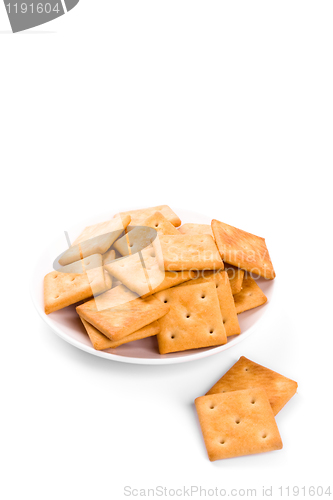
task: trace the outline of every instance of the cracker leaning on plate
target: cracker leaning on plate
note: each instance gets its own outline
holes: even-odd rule
[[[77,236],[72,245],[59,256],[56,269],[45,276],[44,283],[45,314],[49,314],[74,304],[82,322],[82,331],[88,334],[94,348],[98,350],[112,348],[153,335],[157,338],[156,346],[163,355],[173,352],[224,345],[230,337],[241,333],[237,314],[264,304],[268,300],[249,270],[272,279],[275,275],[264,239],[213,219],[211,225],[189,221],[182,225],[179,216],[166,204],[118,213],[113,218],[87,227]]]

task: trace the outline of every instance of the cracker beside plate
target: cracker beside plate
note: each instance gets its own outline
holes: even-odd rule
[[[282,448],[282,442],[267,395],[264,389],[258,388],[245,389],[232,392],[209,395],[197,398],[195,403],[208,455],[211,461],[277,450]]]

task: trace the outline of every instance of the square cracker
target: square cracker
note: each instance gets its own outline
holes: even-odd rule
[[[105,291],[111,288],[112,284],[112,280],[104,271],[102,263],[102,256],[99,254],[90,255],[90,256],[62,267],[59,270],[63,273],[86,273],[89,282],[92,290],[92,295],[96,296]]]
[[[234,295],[235,309],[236,307],[237,315],[241,313],[259,306],[267,302],[267,298],[255,281],[249,274],[246,274],[243,279],[242,288],[241,292]]]
[[[172,210],[168,205],[161,205],[159,206],[151,207],[143,209],[125,211],[120,213],[121,216],[130,215],[131,217],[131,225],[135,226],[138,225],[143,225],[144,221],[153,214],[158,211],[164,215],[164,217],[176,227],[181,226],[181,221],[179,218]]]
[[[159,320],[161,331],[157,337],[160,353],[163,354],[191,349],[225,344],[227,340],[225,331],[222,320],[216,289],[214,283],[205,283],[196,285],[172,288],[159,292],[155,295],[160,302],[170,306],[170,312]]]
[[[142,298],[161,291],[171,288],[188,281],[194,277],[192,271],[170,271],[172,272],[165,271],[163,281],[159,285],[152,289],[149,293],[142,295]]]
[[[162,234],[159,238],[163,260],[161,263],[166,271],[172,271],[189,270],[193,269],[198,270],[208,269],[210,270],[223,269],[223,264],[217,248],[213,239],[210,235],[175,235],[163,236]]]
[[[265,389],[274,414],[275,416],[291,398],[296,392],[298,383],[282,375],[256,363],[242,356],[222,377],[207,393],[207,395],[218,393],[234,391],[258,387]]]
[[[116,278],[128,288],[141,296],[144,295],[151,294],[154,289],[164,281],[164,269],[160,269],[159,262],[156,256],[154,247],[151,245],[150,247],[145,249],[141,252],[118,259],[105,265],[107,272]]]
[[[232,392],[209,395],[200,397],[195,400],[195,404],[208,456],[211,461],[228,458],[259,453],[281,449],[283,445],[281,439],[267,395],[264,389],[258,388],[245,389]]]
[[[275,273],[273,267],[264,238],[252,234],[216,220],[212,220],[212,228],[217,245],[221,256],[224,261],[235,266],[264,277],[264,278],[271,279],[275,278]]]
[[[86,227],[74,241],[72,244],[72,246],[102,235],[109,233],[115,233],[115,237],[113,241],[115,241],[130,223],[131,219],[129,215],[120,216],[118,213],[113,218],[107,221],[99,223]]]
[[[225,264],[225,269],[228,275],[232,291],[233,296],[234,295],[238,293],[242,290],[242,284],[244,276],[244,270],[238,268],[229,264]]]
[[[127,336],[120,340],[116,341],[112,341],[104,335],[93,326],[80,317],[80,318],[93,345],[96,350],[103,350],[111,348],[115,348],[126,343],[127,343],[156,335],[160,330],[159,326],[158,321],[154,321],[154,322]]]
[[[179,235],[178,231],[160,212],[156,212],[146,219],[141,226],[134,226],[136,227],[128,226],[127,231],[129,232],[117,240],[114,244],[114,248],[122,255],[130,255],[139,251],[149,246],[156,238],[157,234],[164,235]]]
[[[76,308],[78,314],[89,323],[111,340],[116,341],[121,339],[140,329],[165,315],[169,311],[169,307],[159,301],[153,296],[142,299],[122,285],[121,285],[106,292],[98,297],[98,303],[95,298],[81,305]]]
[[[180,234],[188,234],[192,235],[197,234],[208,234],[214,237],[211,225],[207,224],[186,223],[177,229]]]
[[[104,223],[86,228],[73,245],[63,253],[59,259],[59,265],[66,265],[97,253],[103,254],[107,251],[128,225],[130,221],[130,217],[128,216],[122,219],[118,217]],[[99,235],[97,231],[103,231],[106,230]],[[98,225],[99,229],[95,229]]]
[[[112,281],[105,277],[100,254],[60,268],[59,270],[48,273],[44,278],[44,307],[46,315],[56,311],[109,289],[112,285]]]
[[[159,235],[164,235],[173,235],[171,234],[177,235],[179,234],[176,228],[162,213],[157,211],[146,219],[143,224],[144,225],[155,229]]]
[[[227,273],[224,271],[219,271],[221,272],[214,273],[188,281],[179,286],[187,286],[193,284],[210,283],[210,282],[215,284],[218,297],[223,322],[227,337],[233,335],[237,335],[241,332],[236,311],[233,297]]]

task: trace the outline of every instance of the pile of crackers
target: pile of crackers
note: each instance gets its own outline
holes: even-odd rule
[[[208,456],[211,461],[282,449],[282,442],[276,422],[275,417],[296,392],[297,388],[296,382],[252,361],[243,356],[239,360],[205,395],[196,399],[195,404]]]
[[[216,220],[212,220],[211,225],[190,223],[183,224],[175,212],[167,204],[145,209],[122,212],[107,221],[86,227],[66,251],[59,257],[57,269],[47,274],[44,279],[44,291],[45,313],[49,314],[74,304],[78,314],[94,348],[98,350],[111,349],[130,342],[152,336],[157,336],[159,352],[163,354],[226,344],[229,337],[240,334],[238,314],[264,304],[268,300],[254,279],[259,276],[273,280],[275,274],[264,239]]]

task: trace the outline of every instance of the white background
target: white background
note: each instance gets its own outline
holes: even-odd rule
[[[263,486],[281,486],[328,486],[332,432],[332,326],[329,312],[332,306],[331,263],[333,71],[332,2],[273,2],[121,1],[81,1],[73,11],[50,24],[12,36],[3,4],[0,8],[1,78],[0,83],[1,171],[1,404],[1,497],[7,500],[121,499],[125,485],[142,488],[200,485],[209,488],[257,488],[257,498]],[[55,336],[36,314],[29,295],[30,267],[43,247],[64,230],[94,214],[123,207],[144,207],[163,203],[201,212],[266,238],[277,275],[275,302],[270,315],[254,334],[234,348],[210,358],[175,366],[136,366],[107,361],[81,352]],[[299,382],[299,392],[276,417],[285,447],[279,452],[209,463],[193,406],[194,398],[204,393],[242,354]]]

